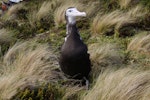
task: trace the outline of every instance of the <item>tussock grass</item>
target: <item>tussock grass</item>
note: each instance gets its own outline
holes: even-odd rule
[[[111,69],[105,71],[101,74],[96,82],[96,83],[92,89],[81,99],[84,100],[149,100],[150,96],[150,71],[145,71],[135,70],[128,68],[123,68],[125,69],[115,70],[117,71],[109,70]]]
[[[93,66],[92,71],[93,77],[97,77],[100,74],[101,70],[102,70],[108,67],[112,66],[121,65],[123,60],[123,58],[121,54],[119,53],[119,49],[116,45],[110,44],[106,44],[104,45],[103,43],[103,45],[99,43],[93,43],[95,44],[91,44],[89,47],[90,58],[92,62]]]
[[[129,7],[130,4],[132,0],[118,0],[119,2],[119,6],[120,4],[121,9],[127,9],[125,8]]]
[[[9,43],[13,41],[14,40],[13,35],[14,34],[6,29],[0,29],[0,44],[5,43]]]
[[[72,87],[67,87],[66,92],[65,90],[65,94],[62,99],[63,100],[77,100],[79,98],[79,94],[77,94],[83,90],[85,89],[82,87],[74,86]]]
[[[119,4],[121,9],[128,9],[132,7],[132,8],[136,6],[138,3],[139,5],[140,0],[118,0],[118,4]]]
[[[36,16],[38,11],[37,10],[33,10],[32,12],[31,10],[27,17],[28,19],[29,25],[30,23],[31,28],[35,28],[36,27],[37,17],[38,16]]]
[[[138,23],[140,18],[145,16],[148,12],[146,11],[144,11],[143,7],[139,5],[135,6],[137,7],[132,8],[126,12],[123,12],[119,10],[116,10],[110,13],[105,14],[101,16],[102,15],[97,15],[94,19],[92,23],[91,29],[93,33],[98,34],[105,34],[109,33],[114,34],[114,30],[118,30],[123,27],[123,26],[127,24],[130,25],[128,24]]]
[[[18,90],[22,90],[23,89],[29,85],[33,86],[33,87],[42,83],[45,82],[45,83],[49,81],[55,81],[59,79],[57,78],[56,78],[58,74],[54,71],[57,67],[56,57],[51,50],[49,50],[47,45],[42,45],[36,44],[36,45],[31,42],[32,43],[26,42],[24,43],[20,43],[13,46],[15,47],[10,48],[10,50],[5,55],[1,65],[1,70],[0,81],[1,79],[0,88],[0,99],[9,99],[16,94],[17,94]]]
[[[129,50],[127,51],[132,51],[147,55],[150,55],[150,35],[145,35],[141,36],[142,35],[138,36],[137,36],[134,38],[133,39],[129,44],[127,49]]]
[[[44,23],[44,21],[48,23],[49,22],[50,24],[53,19],[52,16],[53,12],[52,11],[54,8],[54,3],[50,1],[44,1],[40,7],[39,9],[35,9],[31,11],[30,12],[28,15],[28,20],[32,28],[35,28],[36,26],[40,26],[40,21]]]
[[[105,32],[109,32],[112,31],[112,27],[120,20],[118,18],[122,19],[121,18],[121,12],[117,10],[117,11],[112,12],[108,14],[105,14],[101,16],[97,15],[94,19],[92,23],[91,29],[93,33],[98,34],[105,34]]]
[[[101,11],[100,7],[100,3],[95,1],[93,2],[94,1],[89,1],[91,2],[87,2],[89,3],[87,4],[82,5],[84,6],[84,10],[87,14],[87,17],[91,18],[92,20],[94,16],[95,18],[95,14],[96,16],[98,12],[99,13]]]
[[[8,51],[4,56],[3,61],[6,65],[9,65],[13,63],[14,61],[15,59],[16,61],[16,57],[20,54],[23,53],[28,49],[34,48],[33,47],[35,44],[36,46],[35,42],[33,40],[34,43],[28,43],[30,42],[26,43],[28,42],[23,42],[17,43],[11,47]]]
[[[51,14],[52,12],[51,13],[52,7],[52,2],[48,1],[44,1],[36,15],[38,20],[42,20],[41,19],[48,16],[50,12]]]
[[[24,4],[22,3],[20,4],[18,4],[10,7],[6,13],[5,16],[2,17],[6,20],[15,20],[17,17],[17,12],[24,7]]]

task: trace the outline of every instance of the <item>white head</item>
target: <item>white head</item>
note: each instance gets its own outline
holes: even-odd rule
[[[81,12],[79,11],[74,7],[70,7],[66,10],[65,14],[66,20],[70,23],[75,23],[76,22],[75,17],[80,16],[86,16],[86,13],[85,12]]]

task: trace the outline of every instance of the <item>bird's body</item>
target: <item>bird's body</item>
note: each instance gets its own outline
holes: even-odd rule
[[[88,77],[88,75],[91,69],[90,66],[89,54],[87,52],[87,47],[80,38],[80,37],[76,30],[74,30],[75,26],[74,25],[70,25],[69,27],[70,31],[68,34],[69,34],[66,41],[65,42],[62,47],[61,52],[60,63],[62,71],[66,74],[73,77],[74,78],[82,79],[84,77]]]
[[[89,54],[86,52],[88,51],[87,47],[83,42],[81,39],[80,35],[76,26],[76,21],[75,23],[74,18],[72,19],[68,19],[68,16],[66,16],[67,24],[67,34],[66,39],[61,49],[60,61],[59,62],[61,69],[64,73],[72,77],[73,78],[77,79],[81,79],[85,78],[88,79],[88,76],[91,69],[91,63],[89,58]]]

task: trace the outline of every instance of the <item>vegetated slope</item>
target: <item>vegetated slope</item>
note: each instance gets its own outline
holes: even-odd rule
[[[0,84],[0,99],[5,100],[5,99],[20,100],[28,99],[33,100],[37,99],[44,100],[56,100],[65,99],[77,100],[81,99],[90,100],[94,99],[99,100],[150,100],[150,84],[149,80],[150,74],[149,75],[150,67],[150,16],[150,0],[81,0],[48,0],[44,1],[40,0],[24,0],[22,3],[14,5],[5,12],[4,11],[0,19]],[[80,34],[87,45],[88,45],[90,56],[92,63],[92,70],[90,74],[90,89],[86,90],[81,84],[83,82],[79,80],[67,79],[61,71],[58,64],[60,48],[63,43],[66,33],[64,13],[65,9],[75,6],[81,11],[85,11],[87,13],[87,17],[78,19],[77,24]]]
[[[139,71],[134,69],[134,70],[129,68],[125,68],[123,69],[119,69],[115,71],[114,71],[111,69],[107,70],[100,75],[99,75],[98,79],[95,84],[94,86],[88,93],[84,98],[83,100],[148,100],[150,98],[149,94],[150,88],[149,70],[147,71]]]

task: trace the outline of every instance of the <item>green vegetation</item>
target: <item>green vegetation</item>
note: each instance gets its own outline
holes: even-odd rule
[[[61,94],[63,94],[61,89],[58,89],[61,87],[57,87],[53,85],[49,84],[45,85],[36,87],[35,86],[33,90],[32,88],[28,89],[27,88],[23,91],[22,89],[22,91],[20,90],[21,92],[14,96],[13,100],[19,99],[20,100],[26,100],[24,99],[29,100],[59,100],[61,99],[63,95]]]
[[[21,3],[13,6],[0,17],[0,100],[149,100],[150,98],[150,27],[150,0],[75,0],[48,0],[44,1],[40,0],[25,0]],[[77,7],[78,9],[87,13],[87,17],[77,19],[77,24],[81,36],[83,40],[88,46],[91,62],[92,60],[92,70],[90,74],[90,89],[86,90],[81,80],[68,79],[60,70],[58,62],[61,45],[63,44],[66,33],[66,24],[64,16],[64,10],[71,6]]]

